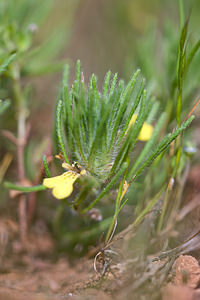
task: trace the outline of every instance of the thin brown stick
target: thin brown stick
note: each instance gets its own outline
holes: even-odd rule
[[[9,166],[12,161],[13,157],[13,155],[9,153],[7,153],[2,160],[0,166],[0,183],[1,183],[4,176]]]
[[[18,140],[14,135],[13,133],[8,130],[3,130],[5,129],[1,130],[1,132],[2,136],[3,136],[10,140],[13,144],[17,145],[18,141]]]
[[[15,101],[16,108],[17,114],[17,154],[18,172],[18,176],[19,182],[23,182],[25,178],[24,155],[24,148],[26,144],[26,131],[27,133],[26,124],[26,119],[27,115],[25,105],[25,101],[22,89],[21,90],[20,77],[20,73],[19,66],[15,65],[15,69],[13,69],[13,94]],[[19,196],[18,214],[19,218],[20,238],[21,242],[24,247],[26,246],[27,236],[27,229],[26,206],[26,196],[22,194],[22,195]]]
[[[27,216],[28,226],[31,224],[35,213],[36,201],[36,192],[33,192],[28,195],[28,201]],[[43,177],[45,172],[44,167],[42,161],[41,162],[39,168],[38,174],[33,183],[35,185],[39,184],[39,181],[40,183],[42,177]],[[49,141],[48,150],[46,151],[47,161],[49,163],[51,163],[53,159],[53,156],[50,154],[52,150],[52,147]]]
[[[194,105],[187,116],[185,120],[186,122],[188,120],[196,108],[200,102],[200,98],[199,98]]]
[[[24,157],[24,150],[26,131],[26,120],[23,108],[22,107],[22,111],[19,112],[18,121],[18,141],[17,148],[18,168],[18,173],[19,181],[22,182],[25,178]],[[20,195],[19,198],[19,212],[20,232],[20,238],[23,245],[25,246],[27,238],[27,228],[26,207],[26,196],[24,195]]]
[[[23,246],[25,246],[27,241],[27,226],[26,209],[26,196],[24,194],[19,196],[19,202],[18,211],[20,226],[20,239]]]

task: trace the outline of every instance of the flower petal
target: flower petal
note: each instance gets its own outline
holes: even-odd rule
[[[45,187],[53,189],[52,192],[53,196],[58,199],[62,199],[66,198],[71,195],[71,194],[73,190],[73,185],[75,181],[75,180],[81,175],[72,171],[67,171],[69,172],[66,172],[61,175],[54,177],[50,178],[46,178],[43,180],[43,184]]]
[[[71,194],[73,190],[73,184],[69,183],[66,184],[65,182],[62,182],[60,183],[53,188],[52,193],[54,197],[58,199],[62,199],[66,198],[71,195]]]
[[[153,126],[144,122],[144,123],[138,137],[138,139],[142,141],[146,141],[150,139],[153,133],[153,128],[154,130]],[[128,129],[134,124],[137,118],[137,114],[133,114],[133,115],[129,123]]]
[[[150,139],[153,133],[153,126],[149,124],[145,123],[144,123],[138,137],[138,139],[142,141],[146,141]]]
[[[60,180],[62,180],[62,175],[64,174],[54,177],[50,178],[46,178],[43,180],[43,184],[46,188],[50,188],[50,189],[55,187],[56,185],[60,183]]]

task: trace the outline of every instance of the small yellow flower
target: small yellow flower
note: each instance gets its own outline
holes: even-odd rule
[[[138,139],[142,141],[146,141],[150,139],[153,133],[153,126],[149,124],[145,123],[144,123],[138,137]],[[128,129],[134,124],[137,118],[137,114],[133,114],[133,115],[129,123]]]
[[[47,188],[48,188],[52,189],[52,193],[55,198],[59,199],[63,199],[69,197],[73,191],[73,185],[77,178],[82,175],[86,174],[86,172],[83,168],[82,170],[79,164],[77,163],[72,164],[72,166],[68,165],[67,163],[63,163],[62,166],[63,167],[68,169],[68,171],[58,176],[57,176],[50,178],[45,178],[43,181],[43,185]]]

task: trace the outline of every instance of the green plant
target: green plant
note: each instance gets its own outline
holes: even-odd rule
[[[196,37],[194,33],[190,31],[190,23],[192,16],[186,18],[185,15],[183,1],[179,1],[179,24],[172,20],[164,20],[159,27],[153,24],[149,27],[144,37],[140,38],[137,44],[137,53],[136,60],[138,65],[142,68],[145,78],[147,78],[149,85],[158,100],[167,114],[166,130],[168,130],[176,118],[178,118],[177,122],[180,123],[180,114],[187,115],[188,107],[192,107],[192,102],[194,105],[194,97],[198,94],[199,86],[199,79],[200,73],[198,68],[196,68],[200,60],[200,54],[199,50],[200,44],[199,36]],[[179,112],[177,116],[177,108]],[[184,82],[184,90],[183,87],[183,80]]]
[[[131,79],[127,85],[121,80],[117,83],[117,73],[112,77],[111,72],[108,72],[105,78],[102,92],[98,91],[96,78],[93,74],[90,80],[88,90],[84,82],[84,77],[81,71],[80,63],[78,60],[77,65],[76,79],[70,91],[68,85],[68,68],[65,68],[63,79],[63,86],[57,106],[55,128],[56,126],[56,133],[55,142],[57,151],[62,153],[58,156],[64,164],[63,167],[70,169],[64,174],[77,173],[80,179],[78,193],[71,201],[62,200],[66,204],[71,206],[80,213],[88,213],[103,197],[108,196],[110,190],[119,187],[117,196],[115,200],[115,210],[106,239],[108,241],[113,229],[118,215],[125,203],[124,197],[130,185],[133,184],[146,167],[150,166],[168,147],[190,124],[193,119],[193,116],[170,134],[166,136],[155,146],[158,136],[166,117],[165,113],[161,114],[152,135],[136,158],[132,159],[132,154],[136,147],[139,135],[146,121],[156,114],[159,106],[157,102],[146,92],[144,85],[144,80],[141,75],[139,70],[135,72]],[[44,190],[44,185],[33,187],[27,187],[17,186],[10,183],[6,183],[6,187],[26,192]],[[63,184],[63,174],[52,181],[57,185],[62,180],[61,188],[65,188]],[[48,176],[51,175],[44,157],[44,167]],[[66,175],[66,189],[68,184],[72,185],[70,176]],[[136,122],[130,125],[132,117],[137,114]],[[78,165],[75,164],[74,161],[78,161]],[[80,172],[84,169],[84,173]]]
[[[199,39],[189,32],[189,28],[190,18],[185,18],[183,1],[179,1],[179,6],[180,24],[178,25],[170,19],[166,21],[158,27],[152,25],[145,36],[139,40],[137,47],[137,57],[138,64],[142,67],[144,75],[147,78],[148,86],[155,95],[163,110],[166,114],[166,118],[163,124],[162,130],[162,134],[172,129],[176,123],[179,128],[182,120],[186,120],[189,110],[193,111],[199,102],[199,100],[195,103],[199,88],[199,70],[195,66],[199,63],[200,55],[199,49],[200,45]],[[153,168],[149,171],[149,175],[144,179],[146,184],[151,183],[151,190],[138,191],[138,196],[141,200],[137,203],[136,212],[136,216],[143,213],[143,209],[156,191],[161,189],[168,181],[168,186],[165,195],[161,214],[157,229],[159,232],[173,220],[181,204],[181,196],[183,188],[182,179],[186,166],[191,163],[183,147],[192,136],[188,135],[184,140],[180,137],[172,145],[169,154],[164,156],[159,160],[157,160]],[[176,194],[177,198],[170,202],[170,199]],[[155,175],[162,170],[161,176]]]

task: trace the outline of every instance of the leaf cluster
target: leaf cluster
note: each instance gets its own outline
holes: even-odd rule
[[[104,180],[110,177],[119,170],[133,148],[143,124],[147,117],[153,105],[153,101],[147,97],[144,87],[144,81],[141,76],[139,70],[135,72],[127,86],[125,86],[123,80],[117,81],[117,73],[111,78],[111,72],[106,73],[102,94],[97,87],[97,79],[94,74],[91,76],[88,89],[82,79],[80,64],[78,60],[77,65],[77,72],[76,79],[70,91],[66,80],[68,70],[65,69],[61,98],[58,102],[56,123],[57,127],[57,134],[60,147],[67,162],[77,160],[92,174]],[[138,108],[140,112],[134,126],[134,130],[128,130],[129,123],[133,114],[135,113]],[[65,145],[66,140],[67,148]]]
[[[172,133],[163,138],[159,144],[155,146],[160,130],[165,120],[166,114],[162,113],[155,127],[153,135],[136,158],[132,162],[131,155],[138,141],[138,136],[145,121],[152,118],[158,111],[158,103],[146,92],[144,80],[141,75],[139,70],[134,73],[127,85],[121,80],[117,81],[117,74],[112,76],[110,71],[106,74],[103,86],[102,93],[97,89],[97,78],[93,75],[91,76],[88,88],[85,86],[83,74],[81,71],[80,61],[77,61],[77,67],[76,78],[70,90],[68,84],[68,67],[65,68],[63,79],[63,85],[59,100],[57,105],[56,116],[57,142],[66,162],[72,162],[77,160],[90,174],[100,180],[104,185],[104,189],[98,196],[89,206],[87,210],[93,207],[113,186],[121,178],[122,174],[127,173],[124,179],[131,183],[148,166],[162,153],[165,151],[170,144],[191,122],[193,117],[188,120],[179,128]],[[134,113],[137,113],[137,118],[135,123],[130,128],[129,123]]]

